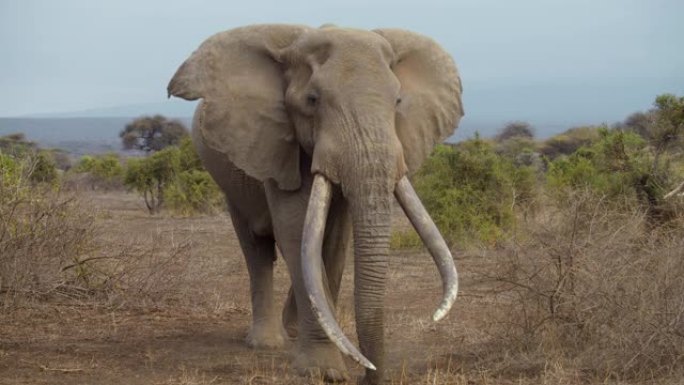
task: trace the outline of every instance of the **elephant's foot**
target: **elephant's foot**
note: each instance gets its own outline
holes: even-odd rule
[[[293,341],[297,339],[298,333],[297,325],[295,324],[288,323],[283,325],[286,335],[289,339]]]
[[[270,322],[268,323],[257,323],[253,324],[251,329],[246,338],[246,342],[251,348],[266,349],[278,349],[283,347],[285,342],[281,328],[278,322]]]
[[[356,385],[377,385],[385,383],[384,379],[382,374],[376,371],[372,371],[367,369],[365,375],[365,376],[359,378]]]
[[[305,376],[322,378],[327,382],[343,382],[349,380],[348,372],[341,355],[335,346],[330,343],[322,343],[313,345],[301,346],[304,344],[298,344],[293,365],[299,375]]]

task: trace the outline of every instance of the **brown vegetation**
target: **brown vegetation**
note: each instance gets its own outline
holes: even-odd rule
[[[682,374],[684,266],[681,226],[653,233],[645,232],[641,213],[621,213],[591,196],[577,196],[568,206],[530,217],[510,240],[493,249],[474,248],[456,253],[462,289],[456,308],[446,321],[435,324],[428,317],[440,290],[436,272],[424,250],[398,251],[392,262],[388,299],[388,329],[392,384],[470,384],[675,383]],[[183,218],[145,215],[142,203],[132,194],[119,192],[83,195],[66,207],[86,215],[77,221],[89,229],[88,252],[40,270],[43,284],[40,289],[28,279],[3,292],[0,320],[0,367],[5,383],[202,384],[320,384],[320,379],[302,380],[288,367],[288,352],[251,351],[243,342],[249,323],[248,282],[236,237],[226,215]],[[351,268],[345,274],[339,314],[343,328],[353,335]],[[284,265],[277,264],[276,291],[282,304],[289,285]],[[22,259],[26,271],[47,264],[27,258]],[[409,229],[400,215],[395,222],[398,231]],[[31,256],[53,258],[36,249]]]

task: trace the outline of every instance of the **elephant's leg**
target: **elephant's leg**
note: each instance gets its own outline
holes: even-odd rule
[[[266,182],[266,190],[276,242],[287,264],[290,275],[296,308],[297,338],[293,365],[301,375],[321,375],[328,381],[342,381],[348,379],[347,369],[338,348],[330,341],[314,316],[306,290],[303,282],[301,264],[301,252],[302,232],[311,180],[304,180],[302,190],[295,192],[280,191],[272,182]],[[328,300],[332,303],[331,295],[328,291]]]
[[[347,255],[350,247],[351,229],[351,221],[346,204],[342,199],[334,200],[330,210],[329,219],[326,224],[325,236],[322,253],[328,282],[328,286],[333,304],[337,304],[342,276]],[[290,338],[296,338],[297,334],[297,311],[295,294],[291,286],[283,310],[283,325],[285,330]]]
[[[351,235],[352,231],[351,220],[346,201],[340,197],[334,195],[330,208],[324,236],[324,241],[322,251],[322,256],[325,267],[327,283],[333,303],[337,304],[342,277],[345,265],[346,257],[349,252],[351,244]]]
[[[274,305],[273,284],[273,268],[276,257],[275,250],[275,241],[271,235],[258,235],[251,230],[247,219],[229,203],[229,209],[232,221],[244,255],[250,279],[250,286],[252,310],[252,324],[251,329],[247,336],[246,341],[250,346],[257,348],[278,348],[283,346],[284,341],[279,318]]]
[[[295,339],[298,333],[297,318],[297,307],[296,300],[293,287],[291,286],[288,292],[288,295],[283,308],[282,317],[283,326],[287,335],[291,339]]]

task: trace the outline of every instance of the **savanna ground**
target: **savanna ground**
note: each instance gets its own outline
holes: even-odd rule
[[[169,215],[149,216],[137,195],[123,192],[90,193],[79,199],[86,209],[96,212],[97,242],[106,250],[97,250],[98,256],[115,259],[125,253],[136,255],[136,267],[125,272],[128,288],[114,298],[90,295],[65,289],[44,298],[22,299],[0,313],[0,383],[9,384],[285,384],[320,383],[317,379],[306,380],[295,375],[289,365],[288,348],[278,351],[261,351],[249,349],[243,341],[250,323],[249,281],[237,240],[227,214],[176,219]],[[478,294],[468,275],[469,265],[477,263],[478,258],[460,255],[458,260],[462,275],[461,296],[451,314],[445,321],[436,324],[430,321],[430,316],[441,295],[441,286],[437,272],[428,254],[422,251],[403,252],[392,258],[387,302],[387,334],[392,383],[479,383],[485,378],[499,377],[489,372],[498,368],[478,368],[476,354],[485,340],[477,327],[496,306],[491,300]],[[339,313],[342,326],[349,335],[353,335],[351,267],[345,273]],[[276,291],[281,304],[290,284],[284,264],[279,259],[276,270]],[[521,367],[522,372],[500,375],[512,380],[530,369]],[[350,361],[349,366],[356,375],[362,371]]]
[[[249,283],[238,243],[227,214],[175,218],[168,214],[148,216],[139,195],[122,192],[87,192],[78,198],[78,207],[95,218],[91,226],[97,239],[89,258],[99,258],[100,268],[66,265],[67,270],[83,267],[94,290],[64,284],[49,293],[12,293],[16,298],[5,298],[0,321],[0,384],[320,384],[321,379],[298,377],[289,366],[289,347],[279,351],[250,350],[243,341],[250,323]],[[558,357],[559,348],[520,348],[528,342],[505,343],[500,337],[506,332],[512,297],[498,294],[501,280],[494,284],[480,273],[494,267],[491,253],[504,253],[495,249],[455,253],[460,274],[461,294],[449,316],[438,324],[429,320],[441,294],[439,276],[428,254],[424,250],[395,251],[391,263],[387,299],[387,336],[390,384],[517,384],[644,383],[642,375],[638,381],[621,381],[619,377],[587,373],[582,363]],[[346,334],[354,336],[351,271],[348,265],[345,273],[338,315]],[[282,260],[276,262],[276,292],[282,304],[290,283]],[[684,383],[676,371],[655,374],[649,383]],[[394,225],[399,229],[408,225],[398,213]],[[361,375],[361,369],[348,360],[353,375]],[[597,353],[596,360],[606,359]]]

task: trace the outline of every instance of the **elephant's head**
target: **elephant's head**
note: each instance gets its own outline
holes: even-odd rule
[[[369,31],[327,27],[318,29],[284,25],[263,25],[241,28],[217,34],[207,39],[178,70],[168,86],[169,94],[190,100],[202,98],[196,117],[206,144],[227,155],[235,165],[259,180],[273,179],[281,189],[297,190],[301,183],[300,165],[309,165],[315,177],[308,209],[302,251],[303,270],[313,307],[325,331],[340,349],[368,368],[374,367],[343,335],[325,298],[322,284],[320,248],[332,183],[339,186],[350,207],[354,229],[356,318],[361,350],[373,360],[382,360],[383,297],[389,250],[391,205],[395,195],[435,258],[444,282],[445,296],[435,318],[443,317],[455,298],[457,282],[453,260],[444,242],[413,192],[406,175],[417,170],[434,146],[452,134],[463,114],[459,74],[451,57],[431,39],[407,31],[391,29]]]

